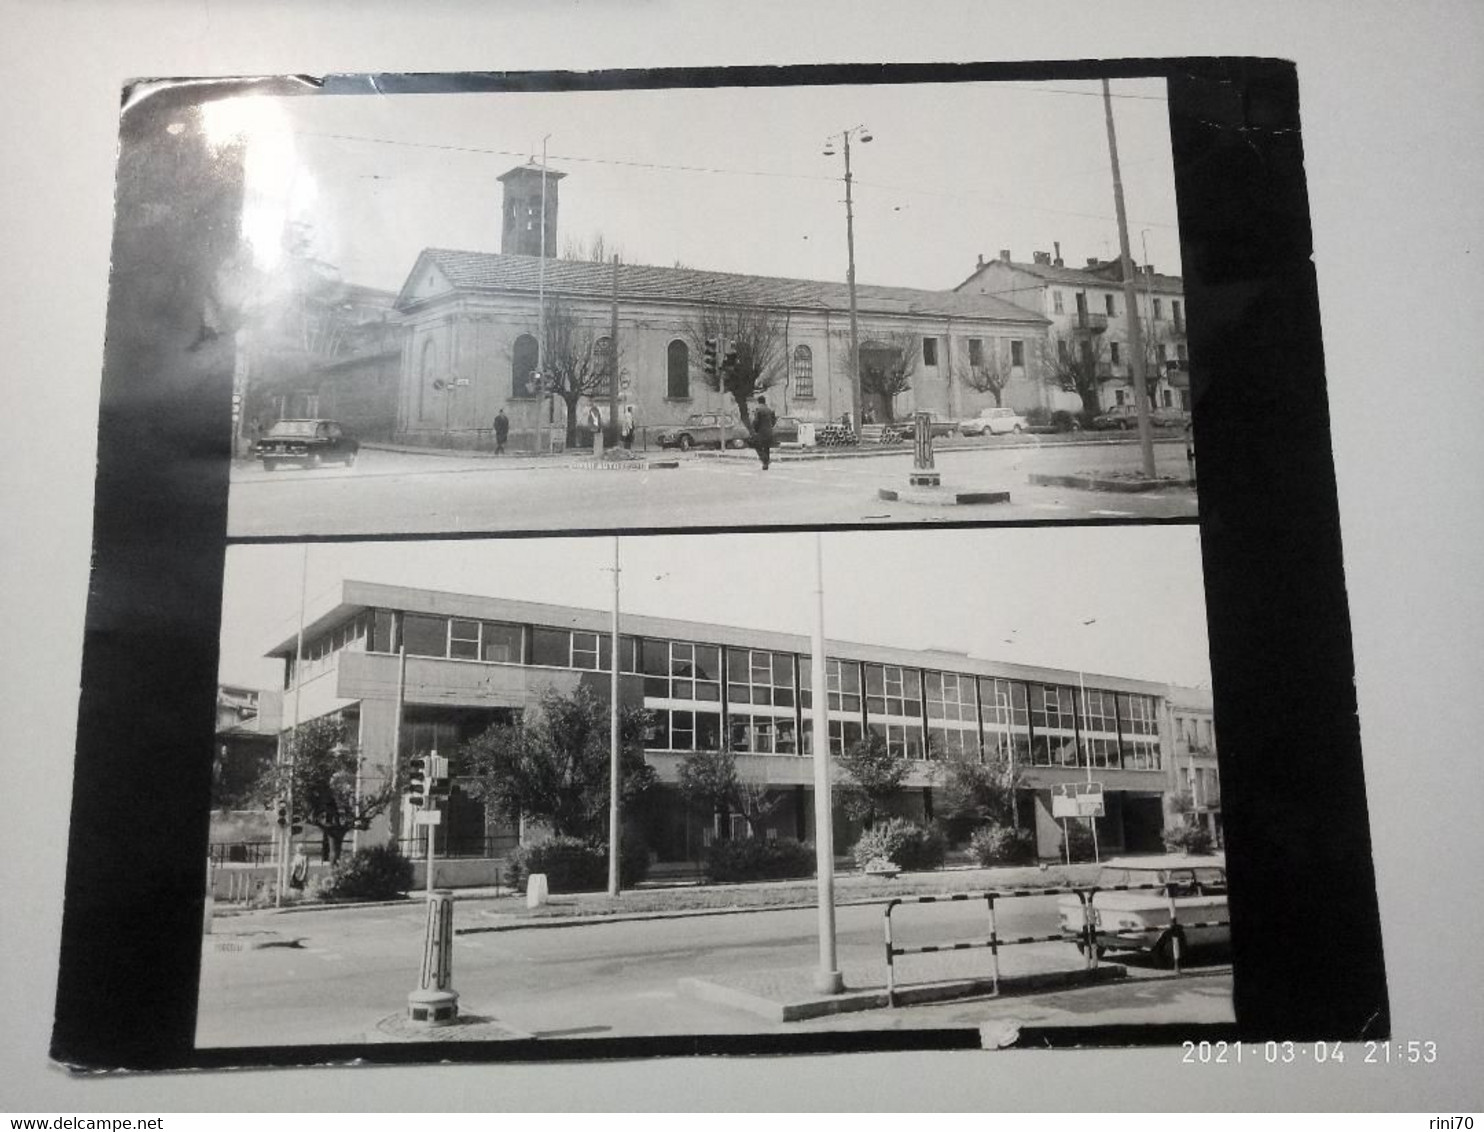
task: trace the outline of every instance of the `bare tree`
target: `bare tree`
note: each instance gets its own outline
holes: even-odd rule
[[[740,418],[749,429],[749,404],[758,394],[782,382],[786,369],[784,354],[784,324],[778,313],[770,309],[712,303],[702,307],[686,329],[693,359],[703,358],[707,340],[715,339],[722,354],[735,354],[735,363],[714,377],[706,376],[708,386],[732,398],[738,409]]]
[[[911,378],[915,372],[921,348],[919,337],[909,331],[891,331],[860,343],[860,387],[863,395],[874,395],[880,398],[887,424],[894,420],[894,397],[911,389]]]
[[[957,360],[954,370],[955,376],[966,386],[981,394],[988,393],[993,395],[996,407],[1003,406],[1003,392],[1010,379],[1010,368],[1001,355],[999,340],[991,338],[987,341],[977,364],[970,358]]]
[[[1094,415],[1101,412],[1100,385],[1111,377],[1105,335],[1053,334],[1041,343],[1042,369],[1047,382],[1069,392],[1075,392],[1081,398],[1085,412]]]
[[[532,392],[560,396],[566,407],[565,442],[568,447],[576,445],[577,416],[580,400],[584,397],[598,399],[608,397],[610,385],[619,363],[617,344],[590,326],[584,324],[558,294],[548,296],[545,317],[544,371],[532,375],[529,386]]]
[[[589,241],[569,237],[565,242],[561,258],[571,261],[581,261],[595,263],[609,263],[615,255],[624,262],[628,262],[628,258],[621,247],[615,243],[611,247],[605,235],[601,232],[595,232]]]

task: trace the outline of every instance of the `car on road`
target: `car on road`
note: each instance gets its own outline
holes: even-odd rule
[[[326,463],[340,463],[347,467],[355,464],[360,444],[339,422],[326,418],[282,419],[272,425],[254,445],[254,457],[260,460],[266,471],[272,471],[281,465],[294,464],[306,468],[318,467]]]
[[[1196,855],[1172,854],[1160,856],[1112,858],[1102,864],[1091,898],[1091,912],[1099,956],[1108,951],[1132,951],[1150,954],[1163,966],[1173,962],[1175,935],[1180,935],[1182,955],[1190,948],[1224,946],[1230,943],[1226,872],[1224,854]],[[1061,935],[1085,951],[1084,904],[1080,896],[1070,895],[1059,898],[1058,910]]]
[[[958,431],[965,436],[981,436],[986,437],[1005,434],[1019,434],[1029,429],[1029,422],[1011,407],[990,407],[981,410],[978,416],[959,421]]]
[[[735,414],[727,413],[704,412],[690,414],[683,424],[662,429],[657,436],[657,443],[664,448],[677,448],[688,450],[698,447],[720,447],[724,440],[726,447],[735,448],[745,447],[750,433]]]

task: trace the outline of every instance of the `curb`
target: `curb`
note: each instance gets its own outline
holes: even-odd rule
[[[950,488],[914,488],[900,489],[883,487],[878,489],[878,497],[884,501],[927,506],[947,506],[1010,503],[1010,491],[978,490],[957,490]]]
[[[1076,489],[1117,493],[1143,493],[1168,488],[1193,488],[1197,485],[1194,479],[1182,478],[1123,480],[1104,479],[1093,476],[1062,474],[1032,473],[1029,477],[1029,483],[1040,486],[1066,487]]]
[[[773,1022],[800,1021],[846,1013],[887,1008],[887,990],[883,987],[783,1002],[700,978],[683,978],[677,981],[681,992],[699,1000],[743,1010]],[[1103,964],[1093,969],[1080,968],[1014,976],[1000,976],[997,995],[1018,994],[1121,980],[1126,977],[1126,968],[1116,964]],[[996,993],[993,978],[979,977],[897,987],[894,996],[900,1005],[931,1003]]]

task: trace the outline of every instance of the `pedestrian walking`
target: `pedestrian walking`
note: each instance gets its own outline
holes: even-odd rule
[[[597,405],[593,403],[588,410],[587,424],[591,432],[593,453],[594,457],[601,457],[603,450],[603,426],[601,413]]]
[[[774,429],[776,422],[776,414],[767,404],[764,396],[758,395],[757,406],[753,413],[752,424],[753,444],[758,453],[763,470],[769,470]]]
[[[631,450],[636,429],[633,406],[625,406],[621,430],[622,443],[625,450]]]
[[[493,428],[496,445],[495,451],[497,455],[504,453],[509,431],[509,420],[503,408],[501,408],[494,419]]]
[[[296,846],[290,869],[289,882],[290,889],[297,894],[302,894],[307,884],[309,864],[303,850],[302,846]]]

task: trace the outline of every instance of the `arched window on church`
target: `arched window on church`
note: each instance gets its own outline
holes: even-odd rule
[[[673,400],[686,400],[690,398],[689,347],[685,341],[678,339],[670,342],[667,353],[667,385],[666,398]]]
[[[531,398],[539,392],[533,387],[532,378],[538,364],[538,344],[536,338],[529,334],[522,334],[516,338],[512,352],[512,378],[511,397],[516,398]]]
[[[793,352],[792,365],[793,392],[796,398],[811,399],[815,397],[812,363],[812,351],[807,345],[798,345]]]
[[[595,342],[593,355],[594,367],[594,397],[605,397],[610,395],[614,364],[612,339],[604,335]]]

